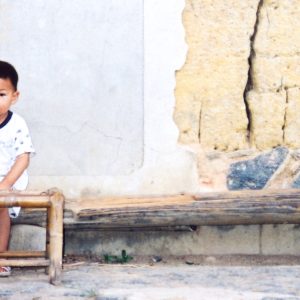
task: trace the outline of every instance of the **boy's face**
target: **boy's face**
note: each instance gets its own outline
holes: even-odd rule
[[[14,89],[14,87],[11,82],[10,79],[6,79],[0,78],[0,123],[4,121],[7,116],[9,110],[11,105],[15,103],[17,101],[19,94],[19,92]]]

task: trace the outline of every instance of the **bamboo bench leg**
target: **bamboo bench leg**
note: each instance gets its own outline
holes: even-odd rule
[[[62,264],[63,242],[63,199],[61,193],[56,193],[50,198],[51,206],[47,210],[48,217],[47,228],[47,243],[46,247],[47,254],[49,258],[50,264],[48,270],[49,275],[50,279],[50,283],[55,285],[60,283],[60,277],[62,269]]]
[[[42,251],[7,251],[0,253],[0,257],[4,257],[8,258],[15,257],[18,259],[8,259],[0,260],[0,266],[35,266],[44,267],[48,266],[49,280],[54,285],[60,283],[60,277],[62,269],[63,239],[63,210],[64,196],[56,188],[42,193],[26,192],[22,192],[0,191],[0,207],[8,207],[19,206],[25,208],[47,208],[46,248],[46,252]],[[45,259],[36,259],[45,255]],[[27,259],[31,257],[33,259]]]

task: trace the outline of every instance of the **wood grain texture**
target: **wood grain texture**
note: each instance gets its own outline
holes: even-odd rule
[[[69,230],[87,230],[91,229],[108,230],[129,230],[133,229],[142,230],[152,228],[166,229],[194,225],[218,225],[261,224],[278,224],[283,223],[300,224],[300,190],[294,189],[288,190],[249,190],[199,194],[193,195],[150,196],[140,197],[102,197],[90,199],[67,200],[64,212],[64,229]],[[19,218],[13,220],[14,224],[31,224],[45,226],[46,222],[46,214],[44,209],[26,209],[22,210]]]
[[[89,200],[81,204],[81,208],[76,212],[77,222],[85,221],[96,222],[104,227],[133,226],[144,227],[142,226],[198,225],[255,224],[300,223],[300,191],[293,189],[291,190],[251,190],[235,191],[220,193],[208,193],[196,195],[182,195],[161,197],[129,198],[109,198]]]

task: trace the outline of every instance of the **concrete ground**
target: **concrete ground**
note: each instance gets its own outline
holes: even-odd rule
[[[116,265],[87,262],[75,262],[71,264],[66,264],[63,273],[61,286],[51,286],[43,269],[14,269],[11,278],[0,278],[0,299],[20,299],[24,300],[65,299],[128,300],[181,300],[218,299],[284,300],[293,300],[300,299],[300,266],[294,262],[287,265],[230,265],[214,264],[216,258],[208,256],[206,266],[191,259],[175,263],[167,263],[163,261],[154,263],[130,263],[122,265]]]

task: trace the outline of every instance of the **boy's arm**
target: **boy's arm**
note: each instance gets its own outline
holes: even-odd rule
[[[23,153],[17,157],[15,162],[8,173],[7,174],[0,183],[0,190],[7,190],[11,189],[14,184],[27,168],[29,164],[30,158],[30,154],[28,153]]]

